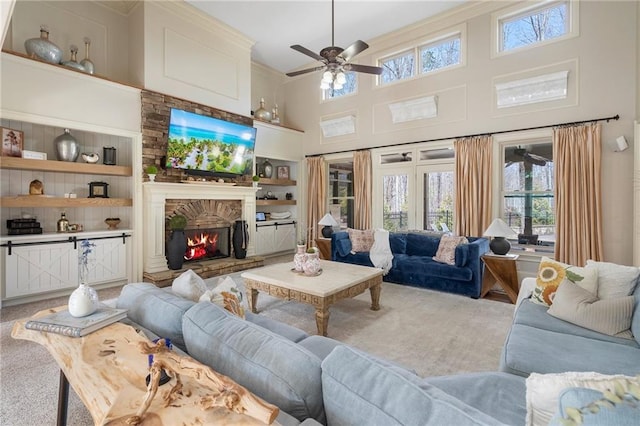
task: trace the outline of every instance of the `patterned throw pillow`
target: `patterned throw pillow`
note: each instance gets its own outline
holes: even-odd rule
[[[232,278],[228,276],[220,279],[214,288],[205,292],[199,299],[200,303],[204,301],[216,304],[224,308],[228,311],[244,319],[245,315],[243,303],[244,299],[243,295]]]
[[[578,267],[562,263],[546,257],[542,257],[536,279],[536,286],[531,296],[531,301],[546,306],[551,306],[557,289],[564,282],[572,282],[594,295],[597,295],[598,278],[597,269],[593,269]]]
[[[352,247],[352,251],[357,252],[369,252],[374,242],[374,230],[357,230],[349,228],[347,230]]]
[[[468,242],[467,238],[463,236],[457,236],[443,235],[440,240],[436,254],[433,258],[433,260],[438,262],[445,263],[451,265],[455,265],[455,251],[457,246],[461,244],[467,244]]]

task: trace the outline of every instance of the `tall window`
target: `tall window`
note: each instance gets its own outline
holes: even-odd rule
[[[545,3],[542,7],[520,11],[516,10],[498,19],[499,43],[499,51],[503,52],[541,43],[563,37],[574,31],[571,24],[572,7],[569,1],[559,1],[561,2]]]
[[[420,48],[421,69],[421,73],[426,73],[450,66],[460,64],[461,42],[460,34],[457,34],[456,36],[430,44],[424,46]]]
[[[504,162],[502,181],[503,195],[503,218],[507,223],[518,235],[518,244],[545,246],[553,246],[555,242],[555,229],[554,170],[554,163],[552,155],[552,144],[549,140],[536,143],[513,146],[505,146],[503,150]]]
[[[385,84],[412,77],[414,74],[415,52],[411,50],[380,61],[380,66],[384,69],[380,77],[380,83]]]
[[[357,91],[357,82],[356,73],[351,71],[345,72],[346,81],[341,89],[337,90],[332,88],[327,89],[323,91],[323,100],[332,99],[354,93]]]
[[[409,228],[408,217],[409,177],[407,174],[383,175],[383,228],[391,232],[405,231]]]
[[[339,219],[340,227],[344,229],[348,227],[353,229],[354,219],[354,202],[353,179],[353,161],[345,162],[335,163],[329,163],[329,180],[328,197],[329,211],[335,219]]]
[[[424,196],[423,219],[423,228],[435,231],[453,231],[454,227],[454,216],[453,218],[455,192],[453,171],[439,171],[434,170],[423,173]]]

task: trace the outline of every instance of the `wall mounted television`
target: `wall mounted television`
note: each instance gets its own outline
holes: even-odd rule
[[[181,169],[192,175],[230,178],[253,174],[254,155],[256,134],[257,129],[247,125],[235,123],[174,108],[172,108],[170,114],[166,165],[168,168]]]

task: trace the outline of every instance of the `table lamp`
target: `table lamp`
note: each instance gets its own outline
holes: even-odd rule
[[[333,232],[333,227],[339,225],[337,221],[335,220],[331,214],[327,213],[323,217],[318,223],[319,225],[323,225],[322,232],[323,237],[327,238],[331,238],[331,236]]]
[[[483,235],[493,237],[490,243],[490,248],[493,253],[499,255],[506,255],[510,249],[510,244],[506,237],[516,236],[516,234],[501,218],[495,218],[488,228],[487,228]]]

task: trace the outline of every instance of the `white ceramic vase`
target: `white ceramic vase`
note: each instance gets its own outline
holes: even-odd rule
[[[75,317],[83,317],[91,314],[97,310],[99,302],[97,292],[89,285],[81,283],[77,289],[73,291],[69,298],[68,309],[70,314]]]
[[[305,275],[313,276],[319,274],[321,268],[319,258],[319,254],[317,251],[313,253],[307,253],[305,261],[303,265],[303,270]]]
[[[151,182],[155,182],[156,174],[148,174],[149,180]]]
[[[303,272],[303,266],[306,260],[307,255],[306,254],[306,245],[299,245],[301,244],[297,245],[297,251],[295,255],[294,256],[294,268],[296,272]]]

